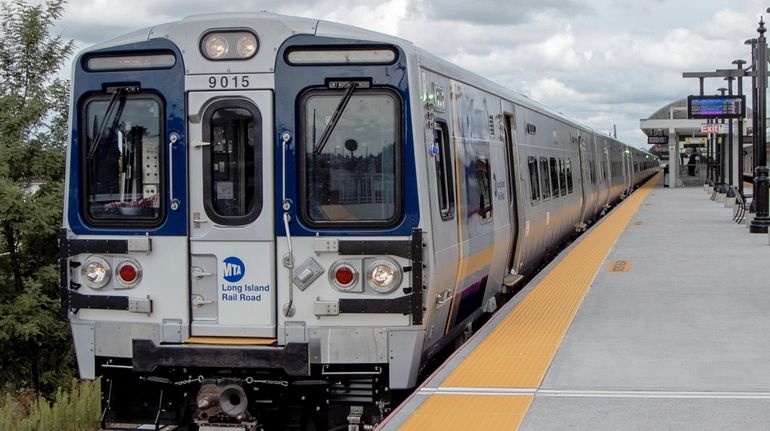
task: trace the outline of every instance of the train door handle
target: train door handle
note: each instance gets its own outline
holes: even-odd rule
[[[214,275],[213,273],[204,271],[202,268],[198,267],[194,267],[192,270],[192,276],[197,279],[199,280],[205,277]]]
[[[214,301],[212,300],[206,300],[203,296],[195,294],[191,296],[191,302],[194,307],[199,308],[205,305],[214,303]]]
[[[193,223],[193,228],[200,228],[200,224],[203,223],[207,223],[208,221],[204,219],[201,218],[201,216],[200,212],[194,212],[192,221]]]
[[[170,202],[169,206],[172,211],[178,210],[180,206],[180,200],[175,197],[173,183],[174,183],[173,168],[173,151],[180,139],[180,136],[175,132],[173,132],[169,135],[168,156],[169,186],[168,186]]]
[[[442,305],[448,302],[452,299],[452,297],[451,293],[452,293],[451,289],[449,289],[445,291],[438,294],[436,300],[437,305]]]

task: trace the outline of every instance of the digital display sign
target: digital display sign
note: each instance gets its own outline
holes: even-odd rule
[[[727,95],[717,95],[715,96],[688,96],[688,118],[693,119],[726,118],[741,118],[745,116],[745,96]]]
[[[667,145],[669,137],[667,136],[649,136],[648,139],[648,145]]]

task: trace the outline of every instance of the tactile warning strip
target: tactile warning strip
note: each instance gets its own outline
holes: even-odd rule
[[[464,388],[474,391],[504,388],[537,390],[586,293],[620,235],[658,180],[658,175],[629,197],[596,226],[561,260],[469,355],[447,377],[440,385],[441,388],[460,391]],[[430,394],[400,429],[404,430],[487,429],[516,429],[527,411],[533,397],[528,395],[458,394]],[[510,403],[503,407],[497,403]]]
[[[453,430],[463,431],[472,430],[514,430],[518,428],[532,401],[533,396],[511,395],[443,394],[432,394],[411,417],[401,430],[440,430],[444,431]]]

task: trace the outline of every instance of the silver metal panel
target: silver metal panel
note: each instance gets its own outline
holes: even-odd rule
[[[104,322],[97,322],[95,328],[95,356],[102,356],[121,357],[128,358],[132,357],[132,339],[150,339],[158,342],[160,338],[160,326],[155,324],[124,323]]]
[[[294,273],[293,282],[299,289],[303,291],[315,281],[319,277],[325,272],[317,261],[311,257],[310,257],[294,269]]]
[[[95,342],[94,327],[94,322],[71,322],[73,341],[75,348],[80,378],[83,379],[95,379],[95,351],[94,346]]]
[[[305,322],[286,322],[283,333],[284,336],[284,340],[279,340],[279,344],[285,344],[291,342],[301,342],[303,343],[307,341],[307,335]]]
[[[424,332],[416,330],[410,331],[388,331],[389,373],[389,385],[391,389],[402,389],[411,388],[415,386],[420,364],[421,346],[423,344]]]
[[[151,244],[151,240],[148,236],[144,238],[133,238],[127,240],[128,247],[128,251],[143,252],[150,252],[152,249]]]
[[[328,364],[341,363],[385,363],[388,359],[388,351],[387,332],[385,328],[352,327],[341,327],[337,328],[309,328],[310,354],[312,363],[324,363]]]
[[[180,343],[183,341],[182,334],[182,320],[174,319],[164,319],[162,325],[162,337],[161,341],[168,343]]]

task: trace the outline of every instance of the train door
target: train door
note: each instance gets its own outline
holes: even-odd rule
[[[249,91],[234,97],[225,92],[192,92],[188,98],[189,128],[190,228],[190,282],[191,336],[276,337],[275,251],[273,197],[273,152],[271,143],[272,105],[272,91]]]
[[[594,159],[593,154],[589,154],[584,138],[578,134],[578,136],[572,138],[577,141],[582,188],[582,205],[580,219],[580,224],[579,228],[583,229],[593,219],[593,211],[595,207],[597,194],[596,191],[596,181],[595,172],[590,172],[593,164],[588,162]]]
[[[509,219],[511,236],[509,242],[509,246],[506,255],[510,257],[506,267],[508,274],[516,276],[523,257],[517,250],[522,250],[522,247],[518,247],[518,208],[517,177],[518,156],[515,133],[516,129],[515,117],[513,115],[513,105],[503,102],[504,139],[507,169]]]

